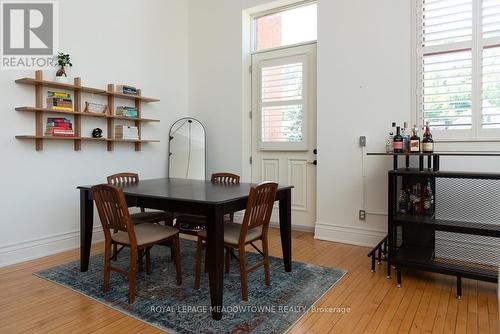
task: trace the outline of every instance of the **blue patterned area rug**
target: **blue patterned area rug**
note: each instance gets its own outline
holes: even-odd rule
[[[196,243],[185,239],[181,239],[183,282],[182,287],[175,284],[175,268],[170,257],[170,251],[168,247],[156,246],[151,250],[152,264],[152,274],[138,273],[137,281],[138,287],[136,300],[134,304],[129,305],[127,301],[128,282],[125,276],[112,272],[109,293],[102,293],[103,275],[103,253],[91,257],[88,272],[80,273],[78,261],[40,271],[36,275],[62,285],[98,301],[110,307],[170,333],[284,333],[308,311],[314,303],[340,280],[347,273],[342,270],[297,262],[293,262],[292,273],[285,272],[282,259],[270,257],[271,279],[271,287],[266,287],[262,267],[248,274],[249,298],[248,302],[242,302],[240,292],[239,270],[237,260],[231,260],[231,273],[224,276],[223,318],[219,322],[211,319],[208,273],[202,275],[201,290],[194,290],[194,270]],[[123,249],[114,265],[126,269],[129,261],[127,249]],[[251,264],[260,258],[259,254],[247,253],[247,263]]]

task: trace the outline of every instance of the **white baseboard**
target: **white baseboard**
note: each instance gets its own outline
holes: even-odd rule
[[[316,222],[315,233],[314,238],[320,240],[331,241],[350,244],[359,246],[372,247],[376,246],[387,234],[387,231],[362,227],[327,223],[321,222]]]
[[[294,231],[311,232],[311,233],[314,232],[314,226],[299,225],[293,224],[292,225],[292,230]],[[279,229],[280,227],[279,222],[270,222],[270,227],[277,228]]]
[[[0,246],[0,267],[18,263],[39,258],[61,252],[77,248],[80,246],[80,230],[77,231],[67,232],[41,238]],[[93,243],[102,241],[104,238],[101,225],[93,228]]]

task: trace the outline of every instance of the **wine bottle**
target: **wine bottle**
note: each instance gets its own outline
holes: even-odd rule
[[[415,153],[421,152],[420,151],[420,139],[418,135],[418,130],[416,126],[417,125],[415,125],[412,131],[412,135],[410,139],[410,152]]]
[[[426,125],[425,133],[424,133],[422,141],[422,151],[425,153],[433,153],[434,149],[434,143],[430,129],[429,122],[427,122]]]
[[[398,125],[397,127],[396,134],[393,139],[393,145],[394,153],[403,153],[403,138],[401,135],[400,127]]]

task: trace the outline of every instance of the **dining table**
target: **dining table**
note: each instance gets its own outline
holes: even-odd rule
[[[208,180],[200,180],[168,178],[140,180],[136,183],[125,184],[121,187],[125,195],[128,206],[146,208],[178,213],[206,216],[208,271],[212,318],[219,321],[222,317],[223,309],[224,248],[224,215],[246,209],[250,188],[256,185],[251,183],[228,184],[214,183]],[[94,221],[94,202],[91,191],[92,185],[84,185],[76,187],[80,192],[80,268],[82,272],[88,271]],[[284,270],[288,272],[292,271],[291,208],[291,190],[294,186],[284,185],[278,185],[276,199],[279,203],[279,225],[284,266]]]

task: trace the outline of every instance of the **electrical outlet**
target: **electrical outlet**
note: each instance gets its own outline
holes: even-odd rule
[[[364,210],[359,210],[359,220],[366,220],[366,211]]]
[[[359,143],[361,147],[366,147],[366,136],[360,136],[359,139]]]

